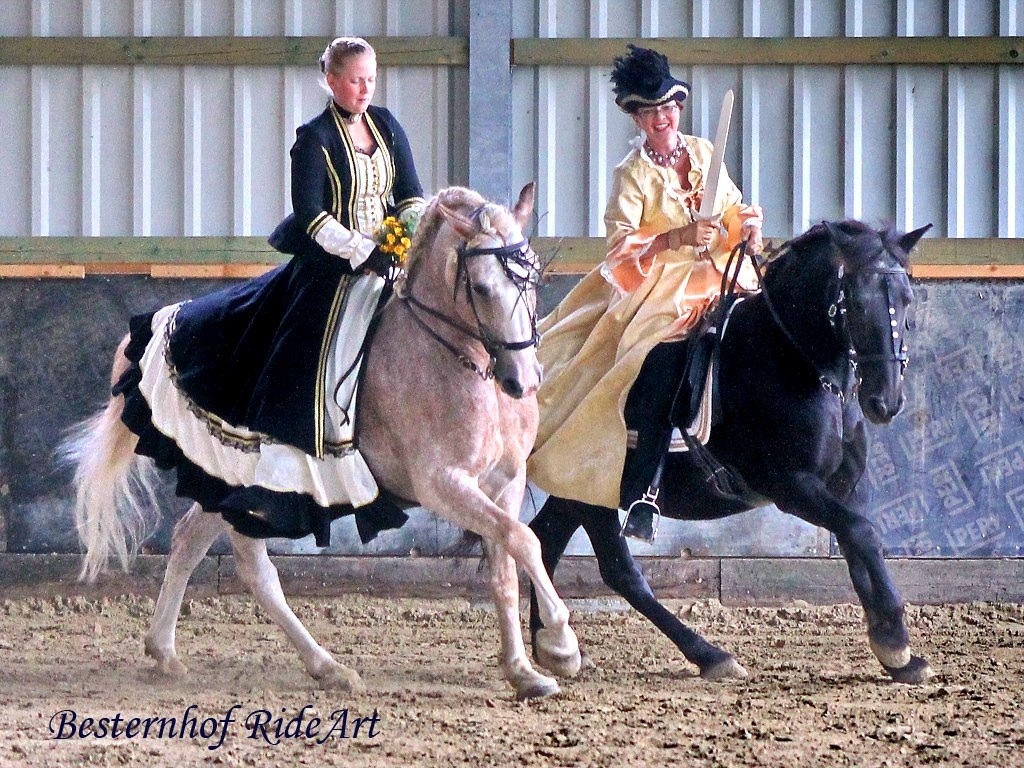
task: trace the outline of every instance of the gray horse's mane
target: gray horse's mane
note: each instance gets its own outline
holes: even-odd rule
[[[423,213],[409,252],[406,269],[410,274],[420,258],[433,250],[440,230],[445,221],[440,205],[469,219],[475,214],[475,221],[481,233],[504,234],[512,224],[513,220],[510,212],[504,206],[487,202],[478,192],[464,187],[454,186],[442,190],[434,196]]]

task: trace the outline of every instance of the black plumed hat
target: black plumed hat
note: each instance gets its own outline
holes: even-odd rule
[[[613,63],[611,78],[615,95],[615,103],[625,112],[632,113],[641,107],[659,105],[673,100],[681,102],[687,98],[690,90],[689,84],[673,77],[670,71],[667,57],[652,49],[644,48],[629,44],[627,54],[616,58]]]

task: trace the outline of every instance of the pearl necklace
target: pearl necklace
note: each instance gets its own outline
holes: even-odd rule
[[[645,150],[652,161],[659,166],[668,167],[674,167],[679,160],[685,150],[684,145],[682,140],[677,138],[676,148],[666,156],[654,150],[648,140],[644,145]]]

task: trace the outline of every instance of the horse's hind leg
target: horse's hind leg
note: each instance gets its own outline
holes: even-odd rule
[[[231,529],[230,534],[232,546],[237,558],[239,575],[261,606],[285,633],[298,652],[309,674],[324,687],[350,691],[360,690],[362,685],[358,674],[334,660],[332,656],[316,642],[287,604],[276,568],[270,560],[264,541],[245,537]]]
[[[634,559],[626,541],[620,534],[617,511],[588,505],[578,505],[587,510],[583,517],[583,525],[593,545],[602,578],[609,587],[627,600],[631,606],[647,618],[674,643],[688,660],[699,668],[701,677],[708,680],[741,679],[748,677],[746,670],[730,654],[708,642],[684,624],[658,601]]]
[[[506,678],[512,684],[519,700],[547,697],[560,691],[556,679],[541,674],[534,669],[527,658],[521,630],[519,607],[519,586],[516,562],[500,545],[485,542],[490,570],[490,586],[497,613],[501,638],[501,665]]]
[[[168,563],[150,627],[144,639],[145,653],[156,660],[159,671],[167,675],[180,676],[188,672],[175,654],[175,627],[186,587],[193,572],[219,535],[227,529],[227,525],[219,514],[205,513],[197,502],[175,526]]]

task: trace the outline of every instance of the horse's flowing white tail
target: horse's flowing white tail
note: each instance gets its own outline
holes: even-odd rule
[[[76,491],[74,514],[79,539],[86,551],[79,578],[91,582],[104,569],[111,556],[116,555],[123,569],[127,569],[146,535],[157,509],[155,490],[158,474],[152,461],[134,454],[137,438],[120,420],[124,403],[123,396],[112,397],[103,410],[72,428],[58,449],[60,456],[75,467],[74,484]],[[116,355],[112,379],[116,381],[127,366],[122,344]]]

